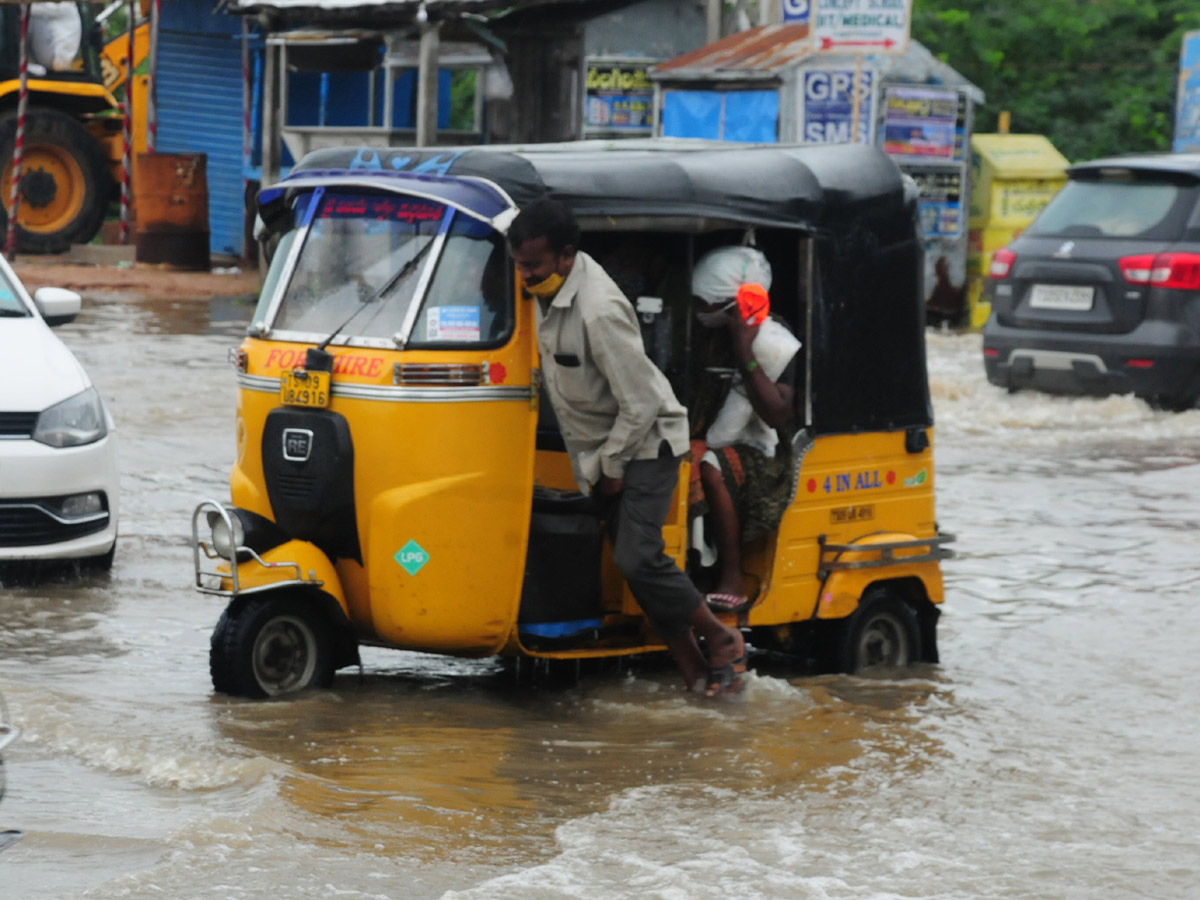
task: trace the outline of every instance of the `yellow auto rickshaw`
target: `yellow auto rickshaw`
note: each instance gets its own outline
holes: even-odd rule
[[[912,192],[891,159],[871,147],[747,146],[652,140],[504,148],[426,149],[339,148],[315,151],[259,196],[259,235],[274,253],[246,338],[232,354],[239,390],[231,502],[204,500],[191,518],[196,589],[229,600],[211,641],[210,672],[216,691],[258,698],[332,684],[336,669],[357,664],[360,644],[456,655],[576,660],[644,654],[665,649],[619,576],[589,497],[578,493],[562,439],[540,391],[534,304],[520,289],[503,235],[522,204],[547,195],[568,204],[583,227],[583,248],[602,262],[636,305],[647,350],[686,403],[692,359],[691,264],[710,247],[753,240],[776,271],[771,306],[803,341],[796,434],[791,441],[792,497],[777,532],[749,546],[742,563],[752,605],[731,617],[752,646],[789,653],[821,668],[846,671],[937,661],[936,625],[944,591],[939,562],[950,554],[934,515],[933,421],[925,367],[921,245]],[[668,552],[686,569],[700,565],[687,515],[687,462],[663,533]]]

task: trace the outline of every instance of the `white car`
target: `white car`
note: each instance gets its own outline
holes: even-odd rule
[[[0,256],[0,563],[19,560],[80,560],[103,569],[111,566],[117,537],[119,472],[115,428],[111,417],[82,365],[50,328],[74,320],[82,304],[79,294],[59,288],[39,288],[32,299],[5,259]]]

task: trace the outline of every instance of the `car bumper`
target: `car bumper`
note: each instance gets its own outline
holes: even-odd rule
[[[1147,322],[1130,333],[1114,334],[1047,332],[1002,326],[992,317],[983,329],[984,365],[989,382],[1012,389],[1031,388],[1047,392],[1096,396],[1131,393],[1139,397],[1170,402],[1186,402],[1200,393],[1200,342],[1189,330],[1164,322]]]
[[[27,439],[0,441],[0,560],[81,559],[105,554],[113,545],[117,536],[119,475],[116,435],[110,432],[108,436],[92,444],[70,448],[55,448]],[[92,492],[103,493],[107,506],[106,515],[63,516],[56,511],[54,499]]]

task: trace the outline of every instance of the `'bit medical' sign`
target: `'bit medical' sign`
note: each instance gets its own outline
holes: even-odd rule
[[[912,0],[812,0],[813,6],[810,26],[815,48],[820,51],[851,53],[900,53],[907,50],[911,23]]]

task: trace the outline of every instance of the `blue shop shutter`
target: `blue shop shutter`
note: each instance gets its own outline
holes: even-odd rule
[[[729,141],[772,143],[777,141],[779,104],[778,92],[774,90],[762,91],[742,91],[730,92],[725,95],[724,131],[723,139]]]
[[[199,33],[169,30],[166,11],[177,4],[164,4],[164,20],[159,43],[158,122],[158,150],[165,153],[204,153],[207,157],[206,166],[209,200],[210,252],[241,257],[244,249],[243,217],[244,193],[242,146],[242,64],[240,34]],[[232,23],[240,30],[240,21]]]
[[[722,94],[712,91],[684,91],[672,90],[663,92],[662,133],[667,137],[721,139]]]

